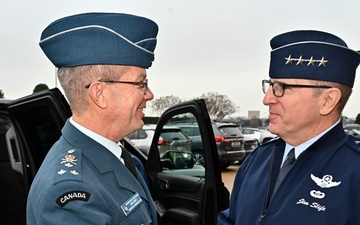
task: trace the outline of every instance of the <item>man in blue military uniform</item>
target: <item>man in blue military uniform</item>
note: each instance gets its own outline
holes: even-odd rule
[[[152,100],[154,96],[148,85],[146,69],[150,67],[154,58],[154,52],[158,27],[154,22],[146,18],[127,14],[113,13],[85,13],[60,19],[50,24],[42,33],[40,45],[45,54],[58,69],[58,77],[70,104],[73,115],[66,123],[63,129],[61,138],[56,142],[47,155],[33,182],[28,196],[27,215],[27,224],[118,224],[157,224],[157,213],[149,191],[142,177],[135,168],[129,154],[122,146],[120,141],[127,135],[143,126],[144,109],[148,100]],[[125,165],[132,164],[133,174]]]
[[[241,166],[237,173],[232,191],[229,208],[218,215],[218,224],[223,225],[235,224],[240,225],[253,225],[257,224],[268,225],[330,225],[360,224],[360,149],[356,139],[345,134],[341,120],[341,113],[352,91],[355,77],[355,72],[360,60],[360,54],[348,48],[344,41],[334,35],[320,31],[306,30],[299,30],[278,35],[271,40],[272,49],[269,73],[270,79],[262,81],[264,96],[263,103],[269,107],[269,131],[280,137],[261,146],[252,153]]]

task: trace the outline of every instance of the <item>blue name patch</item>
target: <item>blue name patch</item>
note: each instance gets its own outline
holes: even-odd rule
[[[123,211],[126,216],[133,210],[141,203],[142,203],[142,200],[138,193],[136,193],[123,204],[121,206],[122,211]]]

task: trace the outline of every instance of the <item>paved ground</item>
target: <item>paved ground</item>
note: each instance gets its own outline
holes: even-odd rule
[[[237,171],[239,167],[239,165],[231,165],[226,169],[222,171],[222,180],[227,188],[228,188],[229,192],[231,193],[232,188],[235,176]]]

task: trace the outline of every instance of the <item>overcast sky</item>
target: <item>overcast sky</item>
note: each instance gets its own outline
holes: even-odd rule
[[[353,50],[360,50],[360,0],[305,0],[299,1],[277,0],[177,0],[57,0],[2,0],[0,8],[1,33],[0,40],[0,87],[7,98],[14,99],[30,94],[37,84],[44,83],[51,88],[59,85],[55,78],[55,68],[42,52],[38,44],[41,33],[46,26],[55,20],[62,17],[85,12],[123,12],[147,17],[155,21],[159,26],[158,44],[155,53],[155,61],[148,71],[150,86],[156,97],[173,95],[185,100],[200,96],[204,93],[215,92],[228,96],[239,108],[237,115],[246,116],[249,110],[260,110],[260,117],[267,117],[267,108],[262,103],[261,79],[268,79],[268,69],[270,50],[269,40],[275,35],[292,30],[303,29],[316,29],[332,33],[342,38]],[[350,118],[355,118],[360,111],[360,79],[359,74],[355,80],[353,93],[343,114]],[[147,115],[151,114],[151,110],[146,110]]]

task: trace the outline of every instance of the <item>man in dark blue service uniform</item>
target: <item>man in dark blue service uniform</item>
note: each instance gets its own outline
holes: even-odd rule
[[[58,77],[72,110],[73,115],[66,123],[63,129],[61,138],[56,142],[47,155],[33,182],[28,198],[27,213],[27,224],[77,224],[152,224],[157,225],[156,210],[147,186],[137,170],[132,172],[125,166],[131,162],[131,156],[122,146],[120,142],[125,136],[143,126],[144,109],[148,100],[152,100],[154,96],[148,85],[146,69],[150,67],[154,58],[154,53],[158,28],[157,24],[146,18],[127,14],[113,13],[85,13],[62,18],[52,23],[42,32],[40,45],[45,54],[58,69]]]
[[[356,70],[360,61],[360,54],[348,48],[345,42],[338,37],[325,32],[310,30],[300,30],[277,35],[271,41],[271,57],[269,73],[270,79],[261,81],[264,94],[263,103],[269,107],[269,131],[280,137],[259,147],[246,159],[237,173],[232,191],[229,208],[218,215],[218,225],[257,225],[360,225],[360,148],[356,139],[344,133],[341,118],[341,113],[352,91]]]

